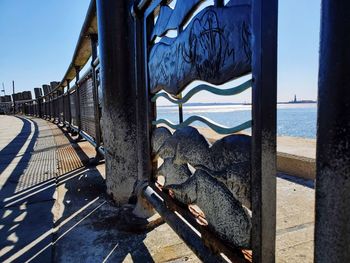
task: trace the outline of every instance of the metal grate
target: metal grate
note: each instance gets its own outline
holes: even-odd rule
[[[76,95],[76,91],[75,90],[71,93],[70,94],[69,98],[70,100],[71,119],[71,124],[75,126],[79,125],[78,124],[78,119],[76,105],[76,101],[77,97]]]
[[[80,98],[80,104],[81,130],[82,130],[91,136],[95,138],[96,138],[95,117],[94,97],[93,92],[93,81],[92,76],[90,73],[87,78],[82,81],[79,86]]]

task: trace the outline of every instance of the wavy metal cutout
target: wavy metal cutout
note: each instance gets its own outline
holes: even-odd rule
[[[176,4],[174,9],[173,9],[166,5],[161,6],[159,16],[157,21],[154,27],[153,32],[151,38],[152,40],[156,36],[163,36],[168,30],[177,29],[182,24],[185,19],[195,8],[202,0],[177,0]]]
[[[185,127],[196,121],[199,121],[205,124],[213,130],[219,134],[230,134],[238,132],[246,129],[251,127],[252,125],[252,121],[250,120],[243,123],[234,127],[226,127],[216,123],[205,117],[195,115],[190,117],[183,122],[179,124],[175,124],[166,119],[160,119],[152,122],[153,126],[154,125],[164,124],[173,129],[177,129]]]
[[[159,93],[152,97],[151,101],[155,103],[158,98],[162,97],[166,98],[169,101],[175,104],[183,104],[187,102],[193,96],[201,91],[207,91],[217,95],[225,96],[236,95],[246,90],[252,86],[252,80],[249,80],[238,86],[228,89],[223,89],[215,88],[215,87],[204,84],[197,86],[191,90],[181,99],[175,99],[169,96],[167,93],[163,92]]]

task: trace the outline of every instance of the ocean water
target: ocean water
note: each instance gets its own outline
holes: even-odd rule
[[[290,136],[316,139],[316,126],[317,104],[277,104],[277,132],[278,136]],[[223,126],[232,127],[251,119],[251,105],[231,105],[211,105],[189,106],[184,105],[183,110],[184,116],[184,120],[192,115],[198,115],[206,117]],[[178,110],[177,106],[159,106],[157,110],[157,119],[163,118],[167,119],[174,123],[179,123]],[[199,122],[194,122],[192,125],[205,127],[206,125]]]

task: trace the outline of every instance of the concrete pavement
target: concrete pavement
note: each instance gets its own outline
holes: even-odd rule
[[[90,158],[95,154],[93,147],[87,142],[73,143],[56,125],[41,119],[24,117],[0,116],[0,262],[23,262],[29,260],[38,262],[200,262],[197,258],[170,228],[167,224],[156,223],[147,231],[140,232],[137,228],[133,229],[129,226],[144,225],[144,221],[131,216],[131,207],[117,208],[105,193],[104,176],[105,178],[104,163],[95,167],[87,165]],[[312,262],[313,254],[314,190],[312,181],[280,174],[277,181],[277,262]],[[158,219],[156,214],[150,221]]]
[[[93,157],[95,153],[94,148],[86,141],[74,143],[55,124],[36,118],[5,116],[0,116],[0,257],[0,262],[148,262],[199,262],[196,257],[170,228],[167,224],[155,224],[147,232],[133,231],[132,226],[148,223],[143,220],[139,220],[131,215],[131,207],[117,208],[105,193],[104,172],[104,163],[97,166],[89,166],[89,158]],[[157,220],[157,215],[151,219]]]

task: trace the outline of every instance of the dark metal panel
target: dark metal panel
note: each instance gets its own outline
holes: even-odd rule
[[[177,29],[182,25],[186,17],[188,17],[191,12],[202,0],[177,0],[176,4],[174,9],[173,9],[166,5],[161,6],[156,24],[155,24],[151,38],[152,40],[156,36],[163,36],[168,30]]]
[[[226,72],[220,72],[216,71],[212,76],[210,74],[217,69],[210,64],[215,56],[223,58],[222,54],[231,53],[224,51],[221,53],[222,43],[225,48],[228,48],[226,44],[221,42],[221,38],[217,36],[224,32],[219,26],[224,26],[222,24],[216,23],[218,19],[220,22],[225,21],[232,26],[232,17],[229,17],[227,13],[225,19],[222,18],[223,9],[218,9],[211,7],[200,12],[189,25],[186,30],[175,39],[166,43],[161,40],[160,44],[156,44],[153,48],[157,48],[161,45],[164,45],[165,49],[170,48],[167,50],[160,50],[158,54],[153,49],[150,53],[149,36],[152,29],[154,19],[151,15],[144,18],[142,31],[143,43],[143,53],[141,53],[145,60],[143,71],[144,76],[140,77],[138,98],[141,98],[142,102],[137,104],[140,106],[139,113],[142,130],[140,136],[141,145],[144,145],[144,149],[139,149],[141,158],[144,159],[143,169],[144,174],[149,174],[153,168],[153,176],[156,176],[155,170],[157,170],[156,163],[151,164],[148,158],[144,158],[149,156],[150,152],[145,155],[143,150],[147,149],[149,141],[149,134],[153,132],[153,128],[147,120],[155,120],[155,111],[154,109],[155,103],[152,103],[149,92],[155,92],[160,89],[166,87],[166,90],[173,89],[172,95],[176,95],[187,85],[186,81],[190,82],[195,79],[199,79],[208,81],[211,77],[214,79],[213,81],[223,82],[234,78],[234,75],[226,74],[226,76],[222,77]],[[211,230],[215,229],[219,231],[215,233],[220,233],[222,238],[227,238],[227,236],[223,234],[222,228],[223,224],[228,229],[230,229],[230,237],[232,237],[232,232],[237,231],[236,233],[239,237],[239,230],[245,231],[242,243],[236,242],[242,247],[250,247],[250,219],[246,218],[247,225],[237,230],[237,225],[229,224],[235,221],[239,221],[239,216],[235,217],[233,214],[246,215],[240,203],[236,200],[235,205],[235,209],[230,201],[234,199],[229,191],[219,182],[215,184],[216,180],[209,175],[206,174],[199,178],[197,186],[202,179],[203,178],[207,179],[208,184],[202,183],[210,187],[203,189],[203,187],[199,190],[198,199],[190,197],[190,193],[182,193],[174,198],[182,198],[178,196],[188,196],[187,201],[196,204],[196,200],[200,203],[199,207],[202,208],[214,207],[220,202],[214,202],[219,200],[226,201],[225,204],[230,204],[230,209],[223,209],[223,211],[227,211],[228,214],[232,215],[229,219],[222,215],[218,218],[215,214],[216,209],[206,209],[205,213],[211,220],[212,224],[210,224]],[[197,54],[199,58],[202,55],[213,55],[213,57],[205,57],[206,62],[200,65],[200,61],[190,59],[186,61],[189,65],[190,70],[186,71],[183,61],[178,61],[184,58],[183,56],[195,56],[190,52],[195,53],[198,51],[196,47],[191,50],[186,50],[184,51],[183,46],[177,44],[178,39],[193,37],[192,39],[187,40],[186,44],[190,46],[193,42],[201,40],[199,36],[204,35],[203,40],[207,37],[209,43],[198,43],[199,46],[201,44],[211,46],[206,51],[202,50],[203,54]],[[244,17],[247,27],[245,27],[247,35],[247,51],[242,48],[238,51],[244,52],[246,51],[250,54],[250,41],[249,37],[250,23],[250,5],[244,5],[240,7],[228,8],[226,10],[228,10],[237,15],[238,19]],[[154,64],[152,69],[149,65],[148,62],[152,63],[158,60],[162,61],[164,58],[164,67]],[[241,41],[241,33],[230,38],[226,38],[225,40],[234,41]],[[198,153],[194,147],[189,150],[188,148],[179,146],[177,149],[184,151],[194,152]],[[192,137],[185,141],[185,144],[191,145],[191,139],[196,140]],[[185,238],[185,241],[190,244],[193,240],[189,238]],[[250,61],[246,64],[248,73],[250,70]],[[172,189],[175,195],[175,188],[178,189],[180,185],[175,185]],[[237,23],[238,27],[241,31],[243,23]],[[238,9],[243,7],[246,12],[238,12]],[[206,155],[198,154],[198,158],[205,158]],[[226,33],[229,34],[234,31],[231,27]],[[153,86],[152,79],[159,83]],[[250,186],[250,176],[248,176],[248,186]],[[177,233],[181,235],[181,230],[176,229]],[[205,191],[205,189],[209,189],[210,195]],[[217,63],[218,65],[222,66],[222,61]],[[176,142],[170,138],[171,144]],[[177,158],[176,161],[179,162],[184,161]],[[191,68],[192,66],[194,72],[192,76]],[[148,134],[143,134],[145,129],[148,133]],[[196,183],[191,184],[191,187],[197,184],[197,180]],[[198,39],[194,38],[197,36],[195,33],[199,33],[198,34]],[[232,59],[228,64],[232,65]],[[146,105],[142,105],[144,99]],[[237,74],[236,77],[243,75],[241,74]],[[214,187],[218,192],[213,191]],[[212,202],[205,202],[210,199]],[[248,147],[248,152],[250,152],[250,147]],[[166,148],[171,152],[173,150]],[[248,171],[250,167],[248,162]],[[205,165],[200,167],[204,169]],[[158,72],[160,75],[155,76]],[[168,156],[171,160],[173,157]],[[235,9],[235,13],[231,11]],[[237,68],[237,64],[233,67]],[[141,138],[145,138],[144,142]],[[232,68],[229,72],[232,73]],[[199,27],[193,26],[194,24]],[[159,19],[158,22],[161,23]],[[215,193],[220,193],[216,195]]]
[[[94,99],[93,88],[93,82],[92,75],[90,72],[89,74],[83,81],[79,83],[80,104],[81,124],[81,130],[82,130],[91,136],[95,138],[96,138],[95,115]]]
[[[70,85],[70,81],[67,80],[67,99],[68,103],[67,101],[68,107],[67,114],[68,118],[67,116],[67,122],[70,124],[72,124],[72,119],[71,108],[72,108],[70,96],[71,96]]]
[[[75,75],[76,83],[75,81],[76,91],[75,89],[76,97],[75,105],[76,109],[76,119],[78,130],[80,133],[81,127],[81,116],[80,99],[80,86],[79,82],[80,78],[80,69],[82,69],[78,66],[75,66]]]
[[[93,94],[94,119],[95,133],[96,148],[98,149],[100,147],[101,143],[102,136],[101,135],[101,125],[100,127],[101,110],[99,100],[99,91],[98,68],[97,68],[99,63],[98,52],[97,47],[98,49],[98,35],[94,34],[90,35],[90,41],[92,53],[91,59],[92,81],[93,86],[92,90]],[[98,150],[97,151],[96,159],[100,158],[100,154]]]
[[[75,126],[79,125],[78,124],[77,120],[76,103],[76,92],[74,89],[74,91],[70,93],[69,97],[70,101],[70,105],[71,119],[71,124]]]
[[[54,106],[53,97],[50,97],[49,105],[50,103],[49,110],[49,118],[51,121],[54,117]]]
[[[277,28],[278,0],[254,0],[252,7],[253,43],[252,62],[253,78],[252,111],[253,122],[252,131],[252,203],[253,207],[252,211],[253,229],[252,235],[253,249],[253,262],[275,262],[275,256],[276,216],[276,118],[277,96]]]
[[[321,28],[320,57],[319,59],[318,110],[316,168],[316,206],[315,239],[315,262],[350,262],[350,143],[350,76],[349,72],[350,66],[350,0],[322,0]]]
[[[155,93],[162,89],[173,95],[177,95],[190,83],[195,80],[201,80],[215,84],[221,84],[232,79],[245,75],[251,71],[251,50],[250,46],[251,28],[251,8],[249,4],[221,8],[210,6],[200,11],[191,21],[184,31],[180,31],[177,37],[171,39],[171,43],[161,41],[152,47],[148,63],[151,93]]]
[[[64,97],[62,94],[59,98],[59,123],[63,123],[64,121]]]
[[[63,113],[63,123],[67,122],[69,118],[67,117],[69,117],[68,114],[68,110],[70,106],[69,103],[68,99],[68,95],[66,94],[64,94],[63,97],[63,106],[64,104]]]
[[[226,9],[210,7],[203,10],[193,19],[184,31],[179,30],[178,37],[172,40],[168,39],[166,43],[161,39],[159,44],[154,45],[150,53],[149,37],[155,17],[149,16],[144,17],[142,32],[144,46],[142,54],[145,60],[144,76],[140,78],[139,88],[138,98],[145,99],[146,103],[140,107],[139,114],[143,129],[154,134],[152,125],[146,120],[155,120],[154,103],[152,103],[149,92],[155,92],[163,88],[173,95],[177,95],[192,80],[198,79],[220,83],[240,76],[245,73],[238,74],[232,69],[246,66],[246,73],[250,71],[251,66],[250,55],[250,10],[250,5],[241,5]],[[228,236],[238,238],[232,238],[230,245],[235,244],[242,248],[250,247],[250,219],[246,215],[239,201],[231,202],[234,198],[227,188],[210,175],[204,174],[203,169],[207,166],[199,164],[198,180],[181,185],[186,189],[181,189],[180,193],[176,192],[181,186],[175,183],[172,189],[175,198],[186,204],[197,204],[201,208],[205,208],[205,213],[210,219],[210,229],[223,238],[227,241]],[[171,144],[180,151],[194,153],[194,159],[204,159],[208,155],[199,153],[195,147],[189,147],[198,142],[190,133],[188,140],[182,140],[189,148],[184,145],[176,147],[176,141],[170,137],[168,147],[164,145],[167,157],[162,158],[166,164],[175,157],[170,153],[176,151],[169,146]],[[227,61],[227,68],[221,71],[210,63],[215,62],[220,67],[226,63],[217,62],[214,58],[222,58],[231,52],[225,51],[229,44],[240,42],[247,41],[245,51],[243,45],[235,50],[237,54],[245,52],[249,54],[248,62],[237,55],[237,64]],[[157,176],[157,168],[156,163],[150,164],[147,153],[143,155],[143,151],[139,149],[145,161],[143,173],[149,174],[149,170],[153,169],[153,176]],[[176,152],[176,163],[170,163],[169,167],[176,174],[176,165],[186,160],[180,158]],[[228,213],[218,216],[217,209],[217,203],[225,204],[223,211]],[[149,146],[149,135],[140,132],[141,143],[143,137],[148,142],[143,144],[145,149]],[[240,221],[240,215],[246,216],[241,228],[230,223]],[[194,42],[204,40],[198,46],[186,49],[186,45],[191,46]],[[242,20],[236,24],[231,21],[233,15]],[[248,177],[247,184],[250,188],[250,166],[248,161]],[[237,26],[238,32],[226,25]],[[153,51],[163,45],[164,50]],[[186,242],[191,243],[192,240],[185,238]],[[201,45],[204,50],[198,50]],[[176,230],[181,236],[181,230]],[[221,39],[229,42],[222,43]],[[197,196],[191,195],[196,191]],[[186,44],[178,45],[182,41]],[[167,174],[171,177],[169,169]],[[188,63],[188,68],[183,64]],[[181,200],[182,196],[187,201]],[[232,234],[225,235],[228,231]],[[159,156],[155,152],[153,156]],[[194,57],[199,59],[190,60]],[[227,219],[228,214],[232,216]],[[231,11],[230,16],[227,11]],[[236,32],[229,37],[232,32]],[[192,162],[188,162],[194,167]],[[239,235],[242,239],[238,240]],[[250,152],[250,146],[247,151]],[[198,178],[194,176],[189,178]],[[246,12],[238,12],[243,10]]]

